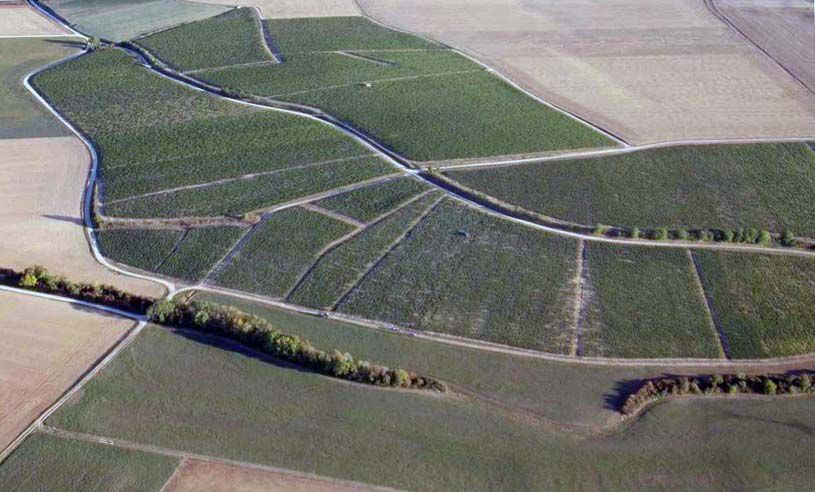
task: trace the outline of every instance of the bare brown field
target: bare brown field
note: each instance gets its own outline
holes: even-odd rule
[[[37,13],[25,5],[9,4],[4,4],[0,1],[0,36],[20,36],[69,34],[66,30]]]
[[[813,19],[813,4],[806,0],[715,0],[715,4],[723,15],[748,37],[799,79],[811,90],[815,91],[815,23]]]
[[[360,0],[367,14],[387,24],[432,37],[471,54],[499,70],[529,91],[636,144],[682,140],[775,137],[810,137],[815,135],[815,97],[775,63],[710,12],[701,0],[564,0],[556,2],[533,2],[518,0]]]
[[[94,260],[82,227],[81,204],[90,164],[90,156],[83,144],[75,137],[55,137],[57,138],[0,139],[0,266],[22,269],[37,263],[56,273],[64,274],[73,280],[109,283],[134,292],[156,296],[162,295],[164,289],[158,284],[115,274]]]
[[[241,467],[215,463],[210,463],[194,460],[185,460],[167,484],[163,487],[163,492],[360,492],[380,490],[393,490],[376,487],[306,476],[299,474],[278,473],[261,469]]]
[[[278,18],[334,17],[349,16],[359,16],[360,12],[354,0],[250,0],[239,4],[260,8],[262,17],[267,19]],[[236,5],[234,0],[195,0],[199,3],[226,5]]]
[[[132,321],[95,312],[79,310],[71,305],[14,293],[0,292],[0,389],[0,449],[4,449],[21,432],[58,398],[133,325]]]

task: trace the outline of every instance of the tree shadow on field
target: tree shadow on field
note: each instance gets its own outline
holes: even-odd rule
[[[52,220],[71,223],[80,226],[84,226],[84,221],[80,218],[67,216],[59,215],[44,214],[42,217]]]
[[[166,328],[175,334],[194,342],[202,344],[218,349],[234,353],[266,363],[270,364],[282,369],[295,370],[301,373],[309,374],[322,375],[322,374],[312,370],[258,351],[242,344],[238,342],[214,335],[195,332],[190,330],[173,328]]]
[[[61,39],[46,39],[45,42],[59,45],[65,47],[83,49],[88,45],[85,41],[72,41]]]
[[[613,392],[604,394],[605,408],[615,411],[620,411],[629,395],[638,390],[641,385],[647,380],[644,379],[630,379],[616,382],[613,389]]]

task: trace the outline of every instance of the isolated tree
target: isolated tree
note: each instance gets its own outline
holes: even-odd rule
[[[101,45],[101,41],[99,37],[94,36],[90,38],[89,38],[87,42],[87,47],[89,51],[94,51],[100,48]]]
[[[769,231],[765,230],[762,230],[759,235],[757,242],[758,244],[766,246],[770,245],[772,241],[772,236]]]
[[[641,233],[639,228],[635,226],[636,227],[633,227],[631,231],[630,236],[632,239],[636,239],[640,238]]]
[[[654,235],[654,239],[657,240],[666,240],[669,238],[669,234],[667,229],[665,228],[660,228],[655,231]]]

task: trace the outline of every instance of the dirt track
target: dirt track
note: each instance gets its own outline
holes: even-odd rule
[[[163,487],[163,492],[334,492],[358,492],[384,489],[340,482],[296,474],[278,473],[267,470],[248,468],[216,463],[188,460],[182,464],[168,483]]]
[[[84,145],[74,137],[0,140],[0,264],[5,267],[22,268],[36,264],[44,265],[55,273],[64,274],[75,280],[111,283],[132,291],[157,296],[163,294],[163,289],[157,284],[115,274],[95,261],[88,246],[81,220],[81,203],[90,163],[90,157]]]
[[[24,36],[61,35],[68,34],[68,31],[55,24],[31,9],[25,5],[2,5],[0,2],[0,36]]]
[[[132,321],[77,309],[71,305],[22,295],[0,292],[0,389],[0,449],[4,448],[44,410],[60,397],[63,392],[133,325]]]
[[[468,52],[506,75],[531,92],[618,135],[634,145],[673,140],[762,137],[815,137],[815,97],[769,58],[708,11],[702,0],[564,0],[556,2],[533,2],[518,0],[359,0],[366,12],[384,23],[429,36]]]
[[[313,17],[354,16],[361,15],[354,0],[247,0],[236,3],[243,5],[251,6],[259,8],[263,18],[290,18]],[[199,3],[204,3],[226,5],[236,5],[235,0],[195,0]]]

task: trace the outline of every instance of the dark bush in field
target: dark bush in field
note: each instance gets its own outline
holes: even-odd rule
[[[784,230],[781,236],[780,242],[784,246],[790,247],[795,245],[796,239],[793,233],[789,230]]]
[[[742,374],[732,375],[680,376],[659,378],[645,381],[638,389],[627,397],[621,409],[622,413],[628,415],[635,413],[647,405],[668,397],[692,395],[744,394],[787,395],[803,393],[809,393],[813,391],[812,372],[792,375],[749,375]]]
[[[393,369],[354,359],[352,355],[335,350],[331,353],[315,348],[308,340],[281,332],[264,319],[232,308],[205,302],[183,302],[162,300],[150,307],[149,316],[153,322],[222,336],[239,342],[262,352],[331,376],[366,384],[414,389],[424,389],[442,392],[446,391],[444,384],[432,378],[420,376],[401,369]]]
[[[3,270],[0,274],[0,282],[26,289],[64,296],[76,299],[100,304],[138,314],[145,314],[155,300],[151,298],[130,294],[112,286],[95,283],[76,283],[68,280],[64,277],[51,274],[48,270],[41,266],[32,266],[20,272],[9,270]]]

